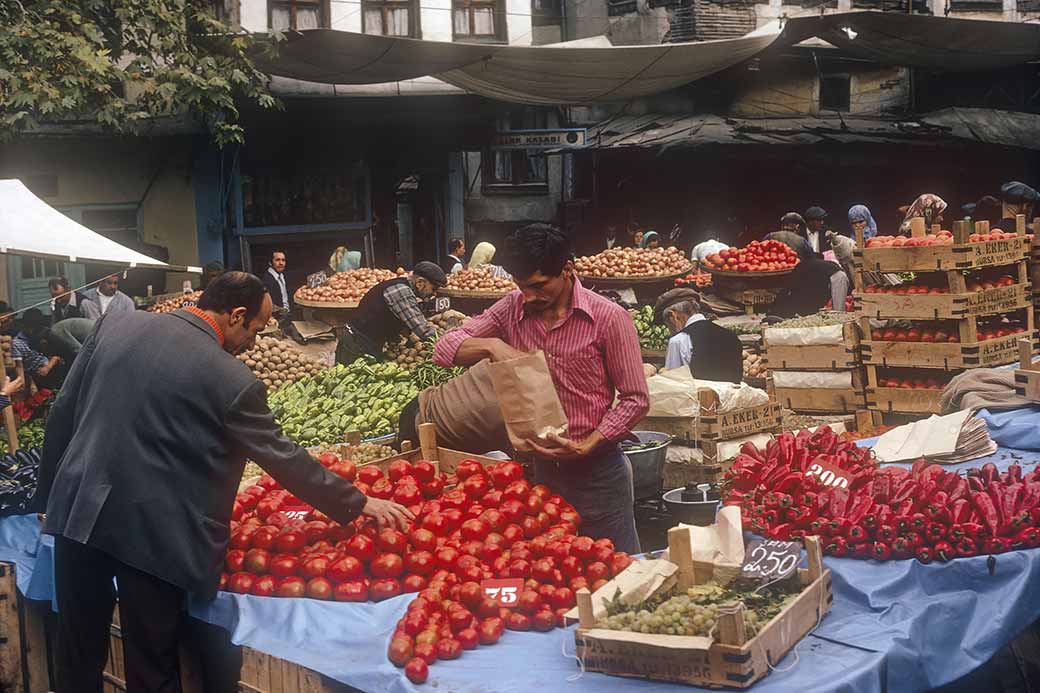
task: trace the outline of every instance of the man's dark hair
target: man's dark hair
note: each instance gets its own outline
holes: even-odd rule
[[[48,323],[47,319],[38,308],[30,308],[23,312],[21,318],[22,325],[24,329],[31,331],[45,327]]]
[[[457,252],[464,244],[463,239],[459,238],[452,238],[449,242],[449,252],[453,254]]]
[[[560,275],[568,261],[573,259],[572,245],[569,237],[556,227],[542,223],[535,223],[517,229],[506,239],[505,250],[502,260],[503,267],[516,278],[523,280],[539,272],[551,277]]]
[[[49,289],[54,289],[61,288],[67,291],[70,287],[69,280],[62,276],[52,277],[48,282]]]
[[[274,258],[275,254],[281,253],[287,257],[287,253],[281,249],[276,249],[271,251],[269,258],[269,263],[273,263]]]
[[[259,278],[249,273],[238,271],[230,271],[222,274],[212,280],[197,303],[199,309],[228,314],[238,307],[245,307],[247,324],[259,313],[267,290]]]

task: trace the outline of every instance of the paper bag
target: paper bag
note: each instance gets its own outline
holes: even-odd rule
[[[567,418],[559,400],[542,350],[519,358],[501,362],[492,363],[488,366],[510,441],[515,450],[522,452],[533,452],[527,441],[548,442],[551,434],[563,436],[567,429]]]

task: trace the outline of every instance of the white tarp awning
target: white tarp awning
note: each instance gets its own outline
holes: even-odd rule
[[[201,272],[201,268],[172,266],[125,247],[77,223],[35,196],[19,179],[0,180],[0,253],[53,257],[72,262],[111,264],[125,267],[158,268],[178,271]]]
[[[519,46],[437,42],[319,29],[290,34],[273,61],[257,55],[259,68],[273,75],[335,85],[397,82],[429,75],[474,94],[504,101],[537,105],[555,105],[621,101],[665,91],[726,69],[761,52],[777,39],[779,32],[707,42],[634,46],[610,46],[600,39],[539,46]]]

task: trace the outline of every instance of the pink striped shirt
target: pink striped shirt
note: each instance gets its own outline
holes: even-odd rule
[[[497,337],[516,349],[527,352],[544,350],[557,393],[569,422],[568,437],[580,442],[596,429],[609,440],[617,441],[623,438],[648,410],[648,393],[638,338],[632,321],[623,308],[586,289],[575,278],[572,309],[562,321],[548,330],[543,319],[525,313],[521,291],[516,290],[461,327],[446,334],[437,342],[433,362],[443,366],[451,366],[460,345],[469,338]],[[612,408],[616,391],[618,395],[617,404]]]

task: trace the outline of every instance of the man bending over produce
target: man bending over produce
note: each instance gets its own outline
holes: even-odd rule
[[[673,289],[661,295],[654,312],[668,327],[674,336],[669,339],[665,364],[666,370],[688,365],[694,378],[705,380],[741,383],[743,375],[742,347],[738,336],[708,319],[702,314],[696,292],[690,289]]]
[[[348,365],[362,355],[367,354],[381,358],[386,342],[396,342],[402,332],[410,332],[422,339],[431,339],[436,336],[436,330],[426,319],[419,304],[419,300],[434,297],[438,288],[444,287],[448,280],[443,270],[434,263],[423,260],[414,267],[411,276],[394,278],[375,285],[364,295],[359,303],[355,316],[342,331],[336,353],[336,362]]]
[[[246,458],[254,460],[292,493],[342,524],[362,514],[377,518],[380,524],[403,527],[412,513],[393,502],[366,497],[349,482],[326,470],[303,449],[286,438],[268,410],[265,387],[233,354],[251,347],[272,314],[272,301],[259,278],[242,272],[228,272],[214,279],[195,306],[165,314],[138,312],[100,319],[76,359],[48,417],[38,487],[30,508],[47,511],[43,531],[54,536],[54,578],[58,610],[57,691],[101,691],[117,582],[122,630],[127,635],[126,678],[128,691],[179,691],[178,641],[182,627],[194,630],[183,639],[213,659],[215,647],[203,645],[215,632],[186,616],[187,595],[208,600],[215,596],[228,543],[232,508]],[[237,690],[237,670],[218,673],[204,666],[205,690]]]
[[[648,411],[648,396],[637,335],[631,319],[623,309],[583,287],[574,272],[570,239],[551,225],[533,224],[517,230],[508,238],[502,265],[514,276],[519,288],[458,329],[442,336],[436,347],[433,361],[439,365],[471,365],[481,360],[505,361],[539,349],[544,351],[555,387],[568,420],[569,439],[557,436],[552,443],[529,442],[538,455],[535,464],[536,480],[557,490],[582,514],[582,533],[612,539],[617,550],[632,553],[640,550],[633,514],[632,472],[617,444]]]

